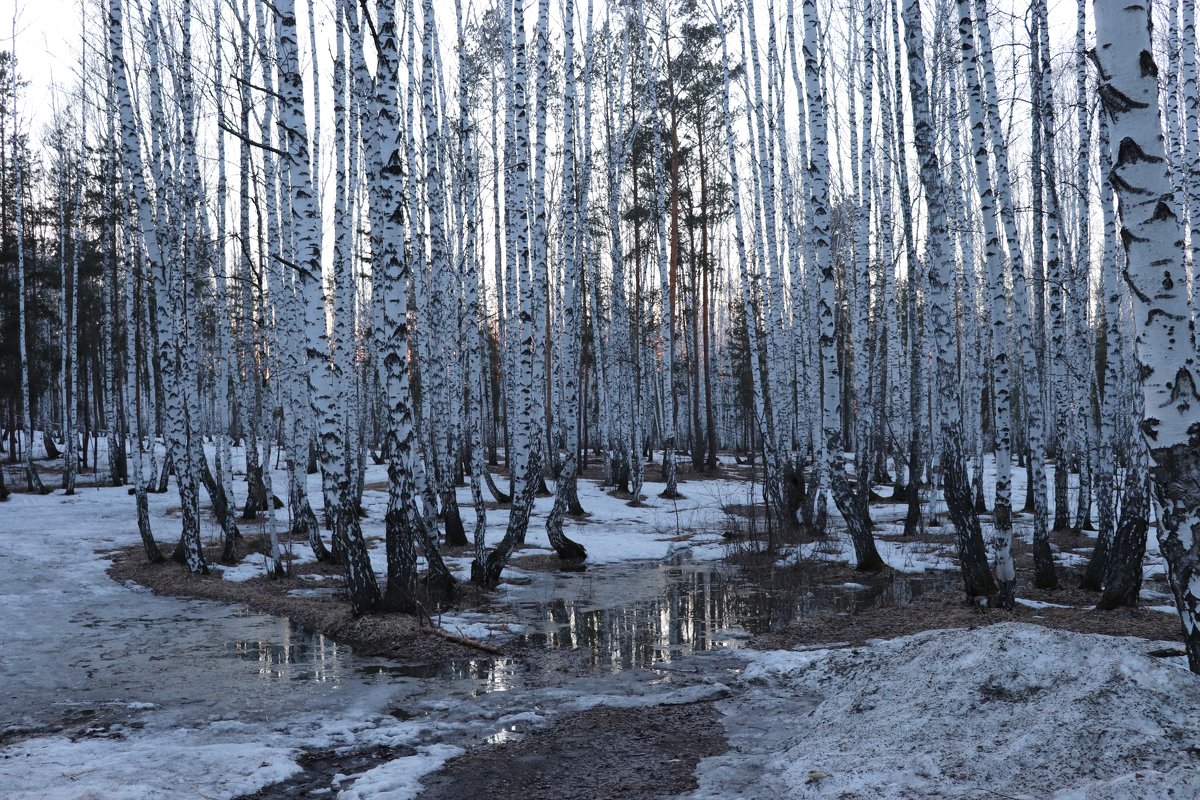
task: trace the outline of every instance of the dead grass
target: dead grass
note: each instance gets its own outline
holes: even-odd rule
[[[509,566],[526,571],[539,572],[582,571],[586,569],[584,562],[565,560],[560,558],[555,554],[538,553],[526,555],[514,556],[508,562]]]
[[[1052,591],[1037,590],[1028,583],[1026,572],[1018,576],[1017,597],[1071,606],[1067,608],[1032,608],[1019,604],[1011,610],[970,606],[959,591],[929,592],[902,605],[868,608],[853,614],[830,612],[794,620],[778,632],[756,636],[751,643],[756,648],[776,649],[844,642],[855,647],[873,639],[893,639],[928,630],[947,628],[972,629],[1000,623],[1017,621],[1084,633],[1136,637],[1157,641],[1178,639],[1178,619],[1172,615],[1140,608],[1124,608],[1111,611],[1095,611],[1098,593],[1077,589],[1078,578],[1072,573],[1063,573],[1060,585],[1068,587]],[[869,577],[843,564],[807,564],[798,567],[822,583],[867,582]]]
[[[902,534],[886,534],[876,533],[874,537],[878,540],[908,544],[917,543],[936,545],[950,545],[955,543],[956,537],[952,528],[944,533],[938,531],[946,531],[945,527],[938,528],[934,527],[932,533],[927,525],[926,532],[922,533],[916,533],[906,536]]]

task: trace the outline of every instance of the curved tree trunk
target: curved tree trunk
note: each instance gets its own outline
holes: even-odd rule
[[[1102,610],[1109,610],[1119,607],[1136,607],[1143,577],[1143,565],[1149,521],[1150,503],[1147,475],[1139,464],[1129,470],[1121,503],[1121,512],[1106,563],[1103,592],[1096,608]]]

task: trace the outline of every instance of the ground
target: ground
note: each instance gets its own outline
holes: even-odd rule
[[[701,760],[727,751],[728,747],[713,700],[695,703],[629,709],[600,707],[569,716],[558,723],[529,733],[518,742],[486,744],[446,763],[441,770],[423,781],[422,800],[455,800],[466,797],[488,797],[497,800],[589,800],[596,798],[631,800],[664,796],[697,789],[695,769]]]
[[[1200,682],[1183,667],[1156,549],[1147,552],[1144,607],[1096,613],[1093,594],[1072,588],[1092,543],[1086,535],[1061,535],[1054,541],[1063,589],[1049,594],[1018,584],[1019,607],[1009,612],[966,605],[958,589],[949,530],[933,528],[910,540],[897,535],[903,508],[882,503],[872,509],[887,571],[869,576],[852,571],[845,536],[797,540],[770,554],[748,520],[759,503],[744,468],[730,464],[721,478],[685,481],[680,502],[661,501],[652,482],[636,510],[585,478],[580,493],[589,518],[568,521],[568,533],[590,550],[587,564],[563,571],[545,542],[544,518],[551,499],[539,499],[528,539],[495,594],[472,593],[421,621],[386,614],[353,619],[339,596],[339,571],[310,561],[301,542],[289,546],[289,577],[265,578],[261,522],[246,525],[242,562],[197,579],[175,565],[146,565],[139,553],[132,499],[121,489],[87,487],[73,497],[16,495],[0,512],[0,601],[10,622],[0,634],[0,668],[17,678],[0,697],[0,785],[19,798],[330,797],[399,800],[482,795],[558,798],[760,797],[1121,797],[1196,796]],[[383,471],[371,467],[363,519],[376,569],[382,570]],[[176,497],[151,497],[152,520],[164,546],[178,526]],[[489,536],[499,536],[508,512],[488,509]],[[447,558],[455,573],[465,578],[470,552]],[[1018,567],[1028,575],[1026,545],[1018,542]],[[464,523],[474,521],[468,493],[462,492]],[[215,547],[218,530],[208,518],[204,536]],[[482,645],[449,641],[432,627]]]

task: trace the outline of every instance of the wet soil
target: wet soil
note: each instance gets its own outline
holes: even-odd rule
[[[651,800],[696,789],[694,770],[700,760],[725,752],[728,748],[719,714],[711,701],[685,705],[667,705],[644,708],[595,708],[560,719],[557,723],[504,742],[480,746],[447,763],[443,769],[422,779],[425,790],[418,796],[423,800],[459,800],[475,796],[498,800]]]
[[[947,628],[972,629],[1000,623],[1017,621],[1084,633],[1118,636],[1133,636],[1156,641],[1178,639],[1178,620],[1174,615],[1144,608],[1124,608],[1107,611],[1094,610],[1100,593],[1078,589],[1078,572],[1059,567],[1060,590],[1038,590],[1021,577],[1030,575],[1028,568],[1018,573],[1017,597],[1066,607],[1033,608],[1019,603],[1010,611],[966,602],[962,592],[953,587],[956,573],[943,573],[951,586],[904,598],[903,602],[881,603],[862,607],[852,611],[830,610],[793,619],[777,630],[757,635],[750,640],[750,646],[762,649],[789,649],[822,645],[859,646],[872,640],[897,638],[928,630]],[[892,577],[886,572],[872,579],[842,564],[825,564],[804,567],[818,572],[826,583],[887,581]],[[1144,588],[1154,591],[1166,591],[1158,582],[1148,582]]]

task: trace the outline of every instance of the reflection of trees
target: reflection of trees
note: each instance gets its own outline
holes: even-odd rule
[[[592,667],[612,671],[669,662],[687,654],[720,646],[736,646],[736,642],[713,640],[718,631],[740,628],[752,634],[778,630],[797,618],[829,613],[853,614],[878,605],[905,605],[923,592],[953,585],[953,576],[896,576],[886,581],[876,581],[867,589],[828,584],[829,575],[815,569],[775,569],[726,573],[717,567],[677,564],[659,568],[657,590],[647,599],[630,600],[613,608],[590,608],[608,590],[607,603],[621,604],[619,580],[606,587],[604,581],[596,582],[585,595],[570,599],[558,598],[537,607],[547,648],[586,650]]]
[[[672,567],[661,571],[662,587],[658,596],[613,608],[581,609],[571,600],[555,599],[540,607],[547,648],[587,649],[592,666],[613,671],[668,661],[691,652],[710,649],[714,646],[713,634],[722,629],[744,626],[747,620],[773,617],[777,613],[768,594],[748,592],[746,586],[727,579],[715,570]]]
[[[321,682],[338,680],[344,668],[344,656],[347,651],[320,634],[311,634],[299,626],[284,622],[280,641],[244,641],[232,643],[233,655],[243,660],[259,662],[258,674],[269,679],[306,680]]]

